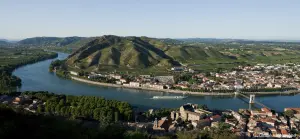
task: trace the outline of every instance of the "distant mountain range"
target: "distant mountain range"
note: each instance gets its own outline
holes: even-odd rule
[[[21,45],[42,46],[56,46],[61,47],[66,46],[72,48],[78,48],[84,45],[90,41],[96,38],[97,37],[81,37],[73,36],[71,37],[39,37],[27,38],[19,41],[3,39],[0,39],[0,44],[8,44],[15,43]],[[228,39],[208,38],[178,38],[174,39],[166,38],[160,38],[161,41],[168,44],[173,44],[194,43],[288,43],[299,43],[300,41],[294,40],[257,40],[237,39]]]
[[[256,40],[240,39],[227,39],[211,38],[177,38],[179,39],[175,39],[177,40],[190,43],[200,43],[198,42],[207,43],[234,43],[232,42],[241,43],[299,43],[300,41],[300,40]]]
[[[67,37],[63,38],[57,37],[39,37],[29,38],[19,41],[18,44],[29,45],[40,45],[45,46],[43,45],[50,46],[64,46],[80,41],[86,39],[83,37],[79,37],[76,36],[72,37]]]
[[[0,40],[0,45],[5,45],[9,43],[3,40]]]

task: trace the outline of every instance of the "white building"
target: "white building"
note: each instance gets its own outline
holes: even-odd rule
[[[78,73],[74,71],[70,71],[70,74],[73,75],[78,76],[79,74]]]
[[[130,82],[129,85],[131,87],[140,87],[140,83],[138,82]]]

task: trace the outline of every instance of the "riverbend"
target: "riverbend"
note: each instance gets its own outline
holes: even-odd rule
[[[126,101],[133,105],[133,106],[137,106],[142,109],[155,108],[176,108],[186,103],[205,104],[212,109],[230,109],[237,110],[240,108],[248,108],[249,106],[248,101],[250,101],[237,96],[189,96],[188,98],[180,100],[160,100],[150,99],[154,96],[163,95],[173,95],[175,94],[164,92],[160,92],[144,90],[139,90],[127,88],[119,88],[87,84],[73,80],[70,80],[57,77],[54,73],[50,73],[48,70],[50,63],[55,59],[47,60],[33,64],[28,65],[18,68],[12,73],[22,79],[22,86],[19,91],[46,91],[53,92],[59,94],[73,95],[100,96],[109,99],[113,99],[117,100]],[[300,95],[277,95],[256,97],[256,100],[261,102],[267,106],[278,111],[282,111],[286,107],[300,107],[299,98],[300,100]],[[65,59],[69,55],[62,53],[58,53],[58,59]]]

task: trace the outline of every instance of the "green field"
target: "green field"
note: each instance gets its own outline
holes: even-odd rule
[[[41,49],[34,48],[30,48],[14,47],[13,48],[7,47],[0,47],[0,91],[8,92],[12,90],[10,89],[15,89],[16,86],[20,86],[21,84],[21,79],[13,75],[12,76],[12,71],[17,68],[24,65],[34,63],[43,60],[51,58],[55,58],[58,54],[51,52],[47,52]]]

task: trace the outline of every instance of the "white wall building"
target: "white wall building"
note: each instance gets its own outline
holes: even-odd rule
[[[74,71],[70,71],[70,74],[73,75],[78,76],[79,74],[78,73]]]
[[[138,82],[131,82],[130,81],[129,86],[134,87],[140,87],[140,83]]]

